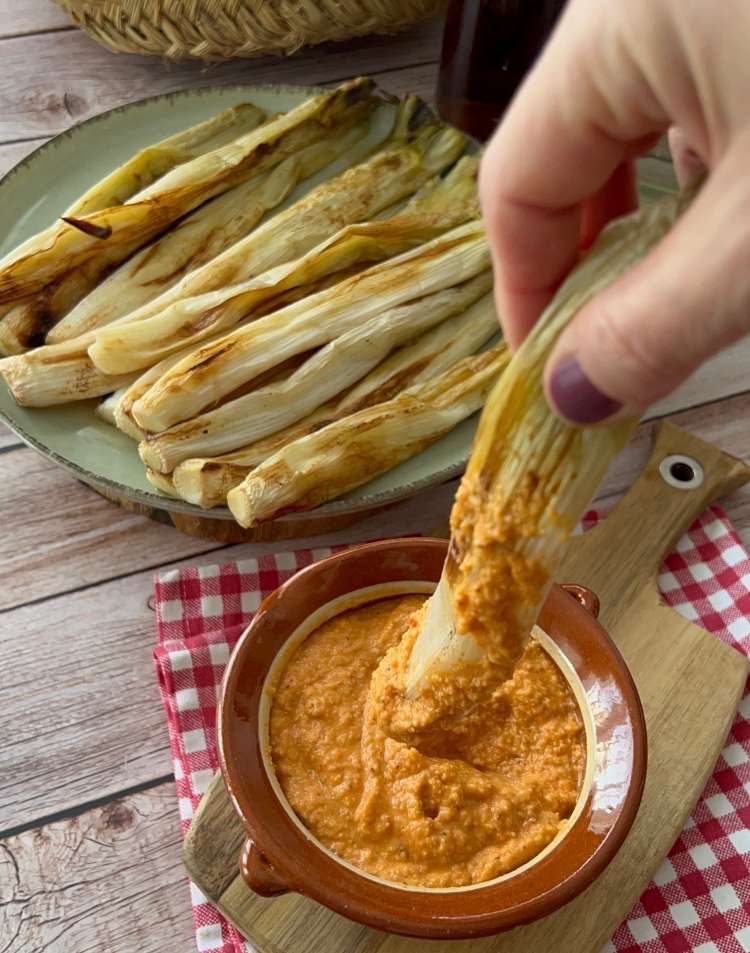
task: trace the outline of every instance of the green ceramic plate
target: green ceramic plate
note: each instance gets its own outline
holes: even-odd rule
[[[233,104],[249,100],[270,112],[286,111],[319,90],[301,87],[234,86],[190,91],[156,97],[107,112],[67,131],[35,151],[0,181],[0,257],[53,220],[82,192],[142,147],[196,123]],[[22,440],[90,485],[153,507],[199,515],[207,512],[157,493],[146,479],[134,442],[94,416],[94,401],[46,409],[27,409],[17,406],[4,384],[0,382],[0,417]],[[352,493],[315,511],[315,515],[364,511],[407,496],[457,475],[465,464],[476,422],[471,419],[426,451]],[[385,105],[374,115],[370,137],[361,147],[362,151],[389,131],[393,107]],[[335,162],[310,182],[314,183],[330,177],[344,166]],[[228,509],[211,509],[210,517],[232,519]],[[300,197],[299,189],[288,198],[286,205]]]
[[[231,86],[187,91],[156,97],[115,109],[82,123],[40,147],[0,180],[0,257],[28,237],[51,223],[74,199],[138,149],[196,123],[238,102],[250,101],[270,112],[289,110],[319,89],[300,87]],[[147,480],[133,441],[94,416],[95,402],[83,402],[50,409],[27,409],[17,406],[4,384],[0,381],[0,418],[25,442],[93,487],[157,508],[200,515],[207,511],[156,493]],[[314,515],[362,512],[399,500],[458,475],[465,465],[477,420],[472,417],[424,452],[351,493],[316,510]],[[385,104],[374,116],[369,138],[360,145],[363,151],[390,129],[393,107]],[[310,182],[323,181],[339,171],[342,165],[335,162]],[[227,508],[210,510],[212,518],[233,519]],[[286,202],[291,204],[302,193],[298,188]]]

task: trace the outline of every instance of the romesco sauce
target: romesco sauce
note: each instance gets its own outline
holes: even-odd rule
[[[334,853],[358,868],[395,883],[442,888],[481,883],[517,868],[540,852],[563,828],[577,801],[585,766],[585,731],[573,692],[553,660],[533,638],[528,641],[510,678],[490,691],[470,717],[414,746],[385,734],[387,697],[370,690],[373,675],[386,655],[388,666],[407,656],[424,594],[387,598],[347,611],[320,626],[295,651],[274,687],[270,721],[271,756],[279,782],[293,810],[313,835]]]

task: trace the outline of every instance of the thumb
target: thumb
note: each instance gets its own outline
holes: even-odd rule
[[[623,409],[638,414],[681,384],[703,361],[750,331],[750,187],[746,173],[750,157],[750,141],[735,144],[724,156],[696,198],[668,236],[641,262],[588,303],[563,332],[548,362],[545,379],[548,401],[558,414],[576,424],[596,424]]]

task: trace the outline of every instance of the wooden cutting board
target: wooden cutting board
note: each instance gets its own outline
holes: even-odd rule
[[[648,773],[641,809],[627,840],[609,867],[583,895],[543,920],[497,937],[467,941],[423,941],[377,932],[347,920],[296,894],[266,900],[251,893],[238,874],[237,859],[244,836],[218,774],[197,811],[184,845],[184,862],[197,885],[262,953],[502,953],[597,953],[634,905],[651,876],[676,839],[713,768],[736,711],[748,671],[745,658],[662,603],[655,584],[660,561],[708,504],[750,480],[750,467],[669,423],[660,426],[649,463],[607,520],[574,542],[559,581],[587,585],[601,597],[600,621],[612,636],[630,667],[644,705],[649,738]],[[669,474],[670,455],[687,456],[703,470],[690,484],[683,481],[691,472],[679,465]]]

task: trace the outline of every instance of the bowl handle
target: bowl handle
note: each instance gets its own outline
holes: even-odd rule
[[[288,885],[280,879],[266,859],[250,839],[245,841],[240,858],[240,871],[247,884],[255,893],[265,897],[274,897],[291,891]]]
[[[599,598],[593,591],[585,587],[575,584],[561,584],[561,588],[578,601],[586,611],[588,611],[594,618],[598,617],[600,606]]]

